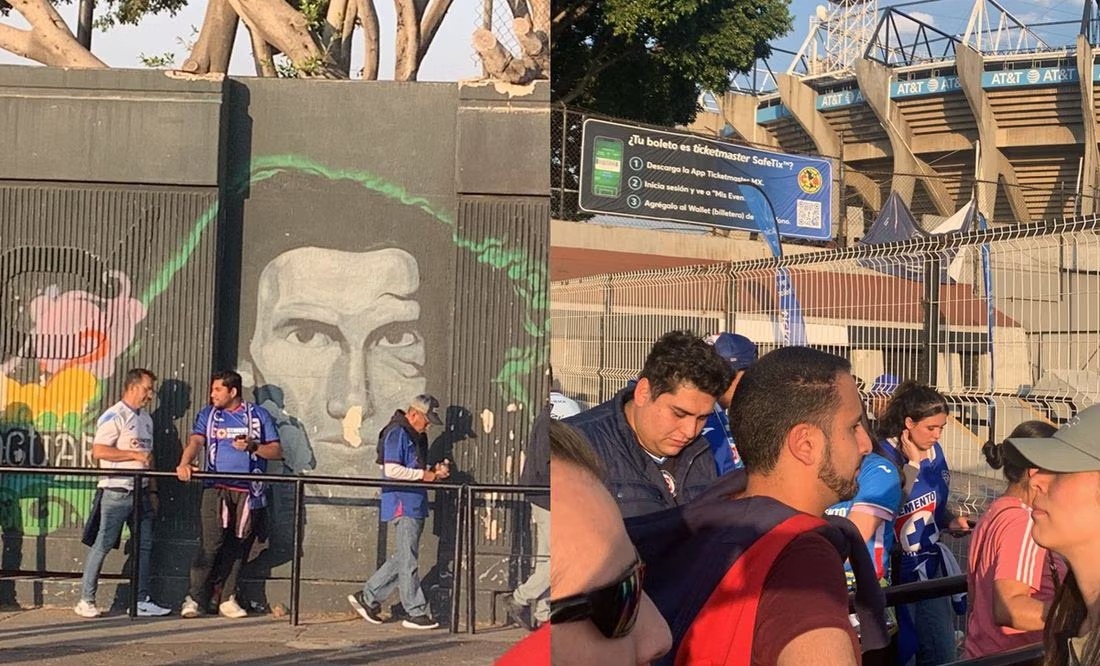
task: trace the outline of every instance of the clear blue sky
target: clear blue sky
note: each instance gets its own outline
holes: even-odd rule
[[[115,28],[106,33],[96,32],[93,37],[93,51],[110,65],[117,67],[141,67],[138,54],[176,53],[176,64],[182,63],[187,50],[176,41],[193,39],[191,26],[201,26],[205,2],[194,0],[191,5],[174,18],[165,16],[147,18],[140,26]],[[478,22],[478,2],[459,0],[453,4],[421,69],[421,80],[445,81],[478,76],[481,70],[470,44],[470,37]],[[1036,28],[1052,45],[1072,44],[1081,14],[1082,0],[1002,0],[1002,4],[1028,25],[1049,22],[1073,22],[1069,25]],[[922,3],[880,2],[880,8],[889,5],[906,5],[901,10],[927,21],[949,34],[960,34],[964,31],[973,3],[968,0],[936,0]],[[822,0],[791,0],[791,11],[795,18],[792,32],[774,45],[796,52],[808,32],[809,20]],[[376,3],[381,29],[381,78],[392,78],[393,62],[394,9],[391,1],[381,0]],[[239,31],[231,69],[234,74],[253,74],[254,70],[246,30]],[[62,15],[75,30],[76,2],[61,6]],[[789,57],[778,54],[772,64],[773,68],[787,69]],[[27,62],[5,52],[0,52],[0,63],[23,63]],[[356,62],[361,62],[361,39],[356,39]],[[23,27],[14,12],[6,22]]]
[[[1001,4],[1020,20],[1031,27],[1041,23],[1062,22],[1072,22],[1068,25],[1052,26],[1038,26],[1033,29],[1051,46],[1073,45],[1082,13],[1083,0],[1001,0]],[[960,35],[964,33],[974,4],[972,0],[936,0],[917,3],[879,0],[879,10],[892,5],[903,12],[928,23],[947,34]],[[790,10],[794,18],[793,31],[772,45],[791,51],[797,51],[809,32],[810,18],[814,16],[817,5],[831,6],[823,0],[791,0]],[[771,63],[773,69],[785,70],[792,57],[777,53]],[[994,24],[1001,14],[989,3],[985,2],[990,19]]]
[[[181,65],[189,50],[177,40],[193,41],[192,26],[201,26],[206,4],[204,0],[192,0],[188,7],[174,17],[164,16],[149,17],[138,26],[115,27],[106,32],[94,32],[92,40],[92,51],[110,66],[122,68],[142,68],[139,54],[155,55],[171,52],[175,54],[177,66]],[[482,4],[459,0],[453,4],[443,22],[421,67],[419,79],[426,81],[450,81],[480,76],[480,63],[471,45],[471,35],[479,23],[478,9]],[[380,79],[393,79],[394,2],[379,0],[375,3],[380,25]],[[242,25],[239,29],[230,68],[231,74],[250,75],[255,73],[247,30]],[[75,34],[77,5],[75,1],[71,4],[58,7],[63,17]],[[354,46],[353,69],[360,67],[362,60],[362,41],[359,30]],[[34,64],[6,52],[0,51],[0,64]],[[16,27],[27,27],[13,10],[11,17],[0,20]]]

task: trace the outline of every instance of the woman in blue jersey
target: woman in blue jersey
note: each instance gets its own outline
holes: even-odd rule
[[[886,450],[903,471],[903,503],[894,525],[894,532],[901,554],[899,570],[894,573],[894,583],[908,583],[962,573],[953,555],[939,540],[943,531],[970,529],[967,519],[953,516],[947,508],[950,474],[939,440],[947,421],[949,409],[943,396],[934,389],[908,380],[897,389],[878,425],[878,436],[887,446]],[[939,597],[905,605],[899,609],[898,664],[908,664],[915,657],[917,666],[930,666],[956,661],[957,655],[953,615],[966,609],[953,609],[951,597]]]
[[[902,484],[898,467],[887,444],[874,438],[870,422],[864,414],[863,427],[872,438],[873,449],[862,461],[858,478],[859,488],[855,497],[850,500],[837,503],[826,510],[826,514],[846,517],[856,526],[867,545],[878,578],[883,586],[890,585],[890,565],[894,542],[894,522],[902,500]],[[864,666],[875,666],[895,663],[894,652],[888,647],[863,653],[862,662]],[[887,623],[892,633],[896,628],[896,618],[888,608]],[[854,588],[854,576],[847,562],[845,568],[848,577],[850,589]]]

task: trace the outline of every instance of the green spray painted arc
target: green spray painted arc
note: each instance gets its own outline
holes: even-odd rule
[[[478,262],[497,270],[503,270],[513,284],[513,292],[527,305],[522,329],[536,341],[534,345],[508,348],[504,361],[493,382],[502,388],[505,399],[529,406],[531,399],[524,380],[546,362],[550,323],[547,313],[547,270],[544,261],[533,261],[520,250],[508,247],[500,238],[473,239],[462,237],[456,230],[451,237],[456,246],[472,253]],[[451,213],[435,206],[426,198],[411,194],[404,188],[366,171],[332,168],[302,155],[287,154],[254,157],[247,175],[242,173],[230,186],[230,193],[243,193],[250,184],[263,181],[283,173],[294,172],[320,176],[330,180],[351,181],[386,197],[417,208],[443,224],[454,227],[456,221]],[[216,202],[197,219],[185,242],[144,292],[141,301],[146,307],[168,287],[176,273],[187,263],[207,230],[219,214]],[[532,417],[537,410],[528,410]]]

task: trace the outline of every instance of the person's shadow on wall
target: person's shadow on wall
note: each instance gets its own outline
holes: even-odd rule
[[[266,525],[260,534],[246,545],[246,560],[241,573],[241,602],[251,612],[267,612],[270,608],[267,586],[273,577],[273,570],[290,562],[293,557],[293,530],[294,484],[274,483],[268,489],[268,508],[265,515]],[[298,475],[315,468],[316,460],[306,429],[300,420],[286,412],[284,392],[279,385],[266,384],[254,389],[254,401],[271,415],[275,423],[284,459],[268,462],[268,474]],[[220,566],[215,576],[216,582],[223,582],[226,572]]]
[[[450,490],[436,491],[432,517],[433,533],[438,539],[435,565],[422,577],[422,585],[436,619],[449,623],[452,585],[455,568],[454,551],[457,521],[458,491]],[[474,415],[464,406],[452,405],[447,408],[443,432],[433,440],[429,448],[428,464],[433,465],[445,459],[451,462],[450,476],[446,482],[458,484],[474,483],[475,479],[468,471],[460,469],[457,465],[455,451],[457,445],[477,436],[473,426]]]
[[[27,496],[27,491],[36,485],[32,476],[10,474],[0,476],[0,543],[2,547],[0,565],[4,570],[17,571],[22,569],[24,542],[26,535],[22,500]],[[29,466],[32,460],[43,459],[44,451],[33,451],[32,447],[42,448],[42,442],[33,425],[33,414],[29,406],[23,403],[12,403],[0,414],[0,439],[5,443],[2,464],[14,466]],[[0,607],[20,607],[15,579],[0,579]],[[44,569],[45,551],[45,536],[39,536],[37,545],[39,563],[36,568]],[[37,498],[36,505],[41,513],[49,503],[43,496]],[[33,604],[41,603],[41,586],[36,583]]]

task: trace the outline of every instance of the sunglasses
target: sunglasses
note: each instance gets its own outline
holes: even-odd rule
[[[556,600],[551,600],[550,623],[555,624],[591,620],[603,636],[610,639],[620,638],[629,634],[636,621],[643,591],[642,587],[645,565],[640,559],[636,559],[623,575],[613,583],[602,588]]]

